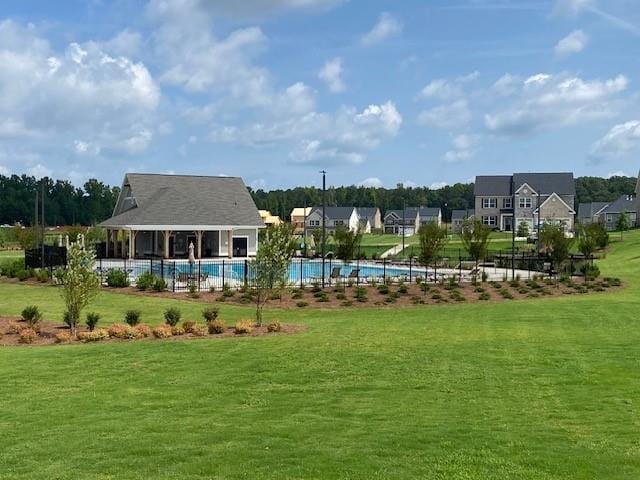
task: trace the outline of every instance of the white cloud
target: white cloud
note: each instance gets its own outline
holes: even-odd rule
[[[427,126],[444,129],[451,129],[463,127],[471,121],[472,115],[466,100],[457,100],[457,101],[420,112],[418,116],[418,123],[422,125]]]
[[[361,43],[365,46],[371,46],[379,43],[391,37],[398,35],[402,32],[403,28],[402,22],[388,12],[384,12],[380,14],[378,21],[369,32],[362,36]]]
[[[616,96],[627,88],[628,82],[627,78],[621,75],[607,80],[587,80],[566,75],[537,74],[528,78],[518,86],[511,104],[501,110],[485,114],[485,125],[491,132],[507,135],[517,135],[528,134],[537,130],[555,128],[570,125],[574,125],[612,116],[617,111]]]
[[[552,16],[567,17],[576,17],[584,13],[592,14],[598,17],[613,27],[627,32],[640,37],[640,26],[632,23],[626,20],[621,16],[612,14],[599,7],[597,0],[556,0],[552,12]],[[634,2],[629,1],[629,7]],[[608,6],[611,2],[607,2]]]
[[[138,32],[133,31],[126,29],[117,34],[116,36],[100,45],[102,49],[110,54],[115,55],[129,57],[129,58],[137,56],[142,46],[142,35]]]
[[[447,162],[454,163],[471,159],[476,154],[476,148],[479,138],[477,135],[462,134],[454,137],[452,141],[452,148],[446,152],[444,157]]]
[[[604,136],[593,144],[591,150],[592,157],[619,157],[634,151],[640,147],[640,120],[634,120],[613,126]]]
[[[629,176],[624,171],[618,170],[619,171],[610,172],[605,175],[605,178],[610,179],[608,178],[617,177],[624,177]]]
[[[10,20],[0,21],[0,63],[4,66],[0,71],[0,116],[6,119],[0,126],[0,134],[29,135],[39,137],[31,143],[41,145],[47,142],[51,145],[59,146],[61,138],[72,136],[65,143],[72,146],[72,138],[82,138],[89,142],[102,143],[106,145],[116,144],[131,135],[132,125],[152,125],[160,98],[160,91],[146,67],[123,56],[113,57],[104,52],[97,43],[90,42],[85,44],[72,43],[62,52],[54,51],[47,41],[41,37],[33,26],[24,27]]]
[[[520,78],[516,76],[507,73],[504,75],[493,84],[492,89],[495,93],[501,96],[509,96],[516,92],[518,88],[518,84],[520,83]]]
[[[7,176],[11,175],[10,174],[10,170],[6,167],[2,165],[0,165],[0,175]]]
[[[425,99],[434,98],[439,100],[446,101],[463,96],[463,90],[456,82],[452,82],[445,79],[437,79],[432,81],[423,88],[418,95],[418,98]]]
[[[556,16],[575,16],[593,7],[594,3],[594,0],[556,0],[552,10],[552,14]]]
[[[289,157],[291,161],[298,163],[344,162],[351,163],[362,163],[366,158],[367,152],[377,147],[383,139],[395,137],[402,123],[402,118],[392,101],[378,105],[370,105],[361,112],[352,107],[341,107],[335,114],[313,112],[268,123],[255,123],[240,127],[227,125],[216,126],[209,135],[210,140],[217,143],[225,143],[256,147],[263,146],[283,146],[290,149]]]
[[[332,93],[338,93],[342,92],[347,88],[342,78],[343,69],[342,66],[342,59],[338,57],[334,57],[333,59],[327,60],[318,74],[318,76],[327,86]]]
[[[27,174],[36,178],[36,179],[40,179],[46,177],[51,177],[53,171],[43,165],[39,163],[38,164],[27,169]]]
[[[430,184],[429,189],[433,190],[437,190],[445,187],[448,186],[448,183],[444,181],[440,181],[438,182],[434,182]]]
[[[576,30],[571,33],[559,41],[554,48],[554,52],[557,57],[566,57],[581,52],[586,47],[588,40],[587,35],[581,30]]]
[[[382,180],[377,177],[369,177],[364,180],[358,184],[360,186],[372,188],[382,188],[384,185],[382,181]]]
[[[157,9],[164,9],[168,10],[175,9],[198,8],[210,14],[248,21],[254,21],[275,14],[290,12],[308,12],[323,11],[344,3],[347,0],[243,0],[238,2],[206,0],[152,0],[151,4]]]

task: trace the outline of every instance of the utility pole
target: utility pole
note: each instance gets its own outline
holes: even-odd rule
[[[536,246],[536,253],[539,260],[540,252],[540,225],[541,211],[541,207],[540,203],[541,199],[540,189],[538,187],[537,198],[537,209],[538,213],[537,218],[537,223]]]
[[[406,211],[406,200],[407,199],[403,198],[403,202],[402,229],[402,252],[404,252],[405,248],[405,239],[406,217],[405,213]]]
[[[516,195],[515,190],[515,182],[513,174],[511,179],[512,199],[512,213],[513,211],[511,228],[512,232],[512,252],[511,257],[512,276],[512,280],[515,280],[515,245],[516,231],[515,227],[516,219],[516,204],[515,199]]]
[[[41,248],[41,268],[45,268],[45,259],[44,261],[45,252],[44,239],[45,233],[45,178],[41,179],[41,215],[42,225]]]
[[[322,238],[321,242],[322,244],[321,248],[322,260],[322,286],[324,289],[325,283],[325,264],[326,242],[326,170],[322,170],[318,173],[322,173]]]

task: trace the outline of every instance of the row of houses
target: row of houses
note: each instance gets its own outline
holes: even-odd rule
[[[309,234],[323,226],[323,211],[325,229],[329,235],[333,235],[338,228],[345,228],[352,231],[358,230],[364,233],[369,233],[374,230],[382,231],[386,233],[411,235],[415,234],[421,225],[434,222],[440,225],[442,221],[442,213],[440,208],[417,207],[408,207],[404,209],[388,210],[383,217],[379,208],[375,207],[331,207],[308,207],[294,208],[291,213],[291,222],[296,233],[301,234],[305,232]]]

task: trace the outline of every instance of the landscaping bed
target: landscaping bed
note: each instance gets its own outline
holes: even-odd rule
[[[455,303],[482,303],[512,300],[587,294],[615,290],[623,286],[618,278],[607,278],[588,281],[572,279],[557,280],[550,278],[537,278],[512,281],[498,282],[456,283],[452,282],[436,283],[352,286],[346,285],[334,285],[323,289],[319,286],[303,289],[293,289],[275,290],[266,305],[273,308],[298,309],[318,307],[325,308],[335,308],[390,307],[424,305],[437,305]],[[128,287],[109,290],[126,294],[178,299],[188,298],[205,303],[216,303],[247,306],[254,303],[252,292],[248,289],[190,293],[165,291],[157,292]]]
[[[220,338],[244,336],[252,337],[269,335],[298,333],[304,330],[304,326],[300,325],[282,324],[278,322],[271,322],[258,327],[250,320],[242,320],[231,326],[219,321],[214,331],[206,324],[187,321],[173,327],[165,324],[153,327],[143,324],[132,326],[122,323],[114,324],[107,328],[95,328],[91,333],[86,326],[80,326],[75,337],[70,335],[70,331],[68,325],[43,320],[39,321],[35,327],[31,328],[28,323],[19,317],[0,317],[0,346],[42,346],[58,344],[131,341],[182,340],[201,338]]]

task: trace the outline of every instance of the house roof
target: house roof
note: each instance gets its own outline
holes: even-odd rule
[[[350,218],[352,214],[356,207],[342,207],[326,206],[325,209],[325,214],[328,219],[341,219],[346,220]],[[312,212],[318,211],[321,217],[323,207],[319,207],[313,207]]]
[[[632,195],[621,195],[619,198],[610,204],[603,210],[602,214],[613,214],[625,212],[636,212],[636,206],[635,197]]]
[[[512,180],[517,191],[525,182],[538,193],[542,195],[549,195],[552,193],[556,193],[560,195],[575,195],[575,185],[573,173],[569,172],[558,172],[554,173],[516,173],[512,175],[503,175],[477,176],[474,185],[474,195],[479,196],[487,196],[491,195],[500,196],[508,196],[512,195]]]
[[[377,207],[357,207],[356,209],[359,216],[361,217],[365,217],[371,219],[379,212],[379,208]]]
[[[591,202],[589,203],[580,203],[578,207],[578,218],[581,219],[591,218],[610,204],[607,202]]]
[[[292,209],[290,216],[292,217],[296,216],[297,217],[302,217],[307,216],[311,213],[312,207],[296,207]]]
[[[464,209],[460,210],[453,210],[452,213],[452,220],[462,220],[473,217],[475,213],[473,209],[469,209],[465,210]]]
[[[124,202],[125,198],[119,198],[114,216],[99,225],[106,227],[148,226],[228,226],[265,227],[257,208],[242,179],[238,177],[222,177],[129,173],[125,175],[123,187],[129,186],[131,191],[130,196],[135,200]],[[123,188],[120,195],[124,196],[127,189]]]
[[[438,207],[421,207],[418,209],[421,217],[436,217],[440,215],[440,208]]]
[[[404,209],[397,209],[387,210],[384,217],[386,220],[390,215],[394,214],[397,218],[402,219],[404,214],[404,219],[415,219],[418,214],[419,209],[415,207],[408,207]]]

